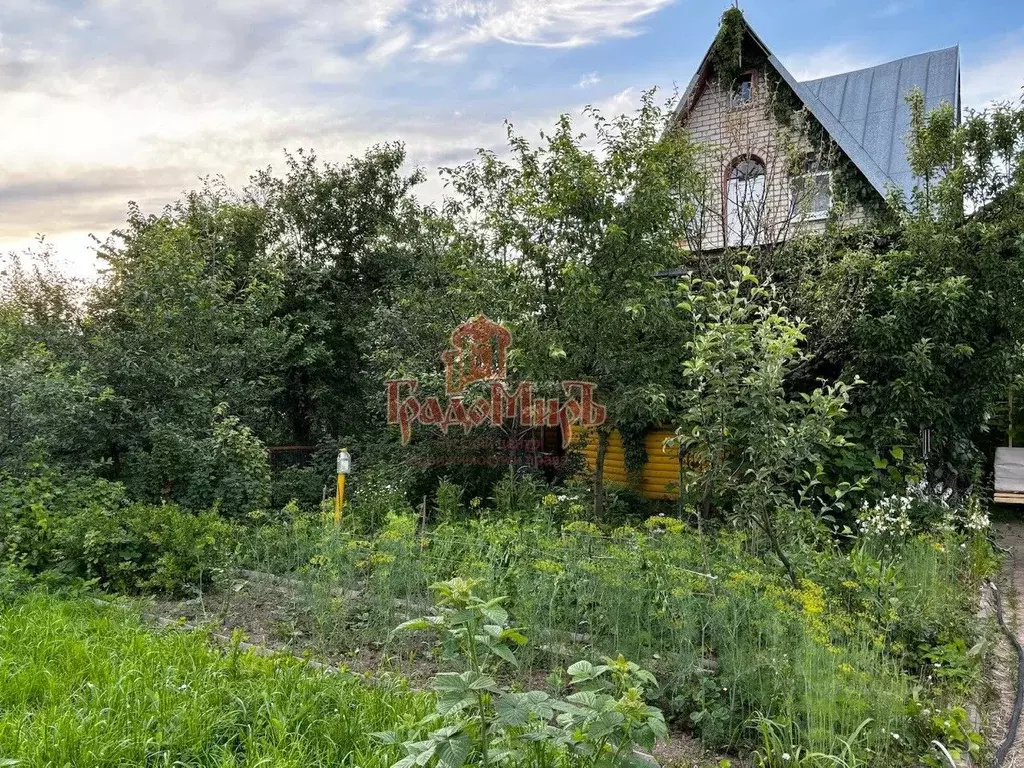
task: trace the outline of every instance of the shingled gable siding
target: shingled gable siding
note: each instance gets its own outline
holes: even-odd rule
[[[718,189],[710,190],[707,199],[709,207],[703,249],[708,250],[724,247],[725,235],[723,230],[726,176],[736,159],[744,154],[753,155],[766,165],[766,201],[758,243],[772,242],[798,231],[824,231],[824,221],[806,221],[790,227],[790,181],[786,174],[784,145],[777,124],[765,108],[765,79],[762,73],[756,73],[754,87],[754,97],[748,105],[732,107],[731,94],[722,90],[713,78],[707,83],[684,124],[695,143],[704,147],[710,178],[717,180]],[[861,211],[853,211],[843,218],[845,223],[854,224],[864,219]]]

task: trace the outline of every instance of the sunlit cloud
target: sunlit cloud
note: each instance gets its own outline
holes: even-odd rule
[[[792,52],[780,56],[781,61],[793,76],[799,81],[813,80],[867,67],[885,61],[885,56],[875,59],[855,50],[849,45],[834,45],[815,50]]]
[[[158,211],[206,175],[220,175],[240,187],[257,168],[283,164],[283,150],[312,146],[325,159],[342,160],[384,140],[405,141],[411,166],[432,169],[470,159],[477,147],[503,147],[503,117],[514,116],[522,129],[536,132],[552,123],[559,111],[575,109],[574,102],[549,91],[533,103],[526,97],[515,103],[485,97],[502,83],[505,94],[518,92],[498,68],[461,67],[452,61],[485,46],[514,49],[521,45],[581,46],[639,33],[641,21],[673,0],[556,0],[552,2],[454,2],[443,0],[182,0],[172,3],[139,3],[134,0],[103,0],[70,8],[43,0],[4,4],[0,14],[0,110],[4,118],[0,151],[0,251],[27,246],[41,232],[62,248],[76,248],[79,261],[91,268],[88,233],[101,237],[124,221],[128,201],[137,201],[146,211]],[[444,84],[451,82],[481,94],[480,100],[460,104],[444,97]],[[419,194],[431,200],[441,197],[442,186],[431,177]],[[417,94],[426,80],[442,95],[432,102]]]

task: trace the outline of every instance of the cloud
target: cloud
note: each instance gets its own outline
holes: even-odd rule
[[[412,33],[407,29],[402,29],[375,44],[368,52],[366,58],[373,63],[387,61],[408,45],[412,38]]]
[[[571,85],[534,81],[523,89],[513,79],[520,46],[574,47],[640,33],[643,20],[675,0],[233,0],[176,0],[172,3],[141,3],[136,0],[96,0],[87,4],[24,0],[0,5],[0,102],[5,140],[0,145],[0,251],[25,246],[41,231],[60,247],[76,248],[82,264],[93,263],[84,248],[88,231],[101,237],[122,223],[129,199],[156,212],[206,174],[223,175],[230,184],[243,185],[253,170],[282,162],[284,148],[314,147],[325,159],[340,161],[380,141],[405,140],[411,164],[429,169],[470,159],[477,147],[504,147],[503,119],[510,116],[525,135],[534,135],[573,102]],[[421,194],[437,198],[442,188],[433,178]]]
[[[864,54],[853,49],[850,45],[840,44],[816,50],[790,53],[779,57],[784,65],[799,82],[813,80],[878,64],[884,59],[873,60]]]
[[[917,2],[906,2],[899,0],[891,0],[872,15],[876,18],[891,18],[905,13],[917,5]]]
[[[518,45],[563,48],[572,48],[590,44],[602,39],[631,36],[639,33],[638,24],[642,19],[671,4],[672,0],[521,0],[439,0],[434,3],[431,15],[438,27],[420,46],[429,57],[462,56],[466,47],[490,41],[497,41]]]
[[[989,41],[983,46],[964,47],[962,54],[962,70],[961,83],[962,103],[967,108],[982,109],[996,101],[1020,101],[1024,84],[1024,33],[1018,33],[997,40]],[[976,50],[980,48],[986,52],[978,56]]]
[[[577,87],[583,89],[590,87],[599,83],[601,79],[595,71],[591,73],[582,75],[577,83]]]

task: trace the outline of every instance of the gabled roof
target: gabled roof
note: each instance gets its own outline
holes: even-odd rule
[[[952,105],[959,123],[960,115],[960,87],[959,48],[955,46],[903,58],[868,68],[801,83],[801,87],[817,99],[820,111],[826,112],[832,121],[841,125],[854,142],[850,148],[842,147],[858,167],[869,162],[879,171],[882,181],[909,194],[916,183],[907,158],[906,136],[910,126],[910,115],[905,95],[916,86],[923,92],[926,110],[935,109],[944,101]]]
[[[900,189],[909,195],[916,183],[907,159],[906,136],[911,120],[905,97],[916,85],[923,92],[927,109],[933,109],[945,100],[953,106],[958,122],[960,118],[960,66],[958,46],[920,54],[855,71],[799,83],[744,20],[748,34],[763,51],[779,75],[879,193],[884,197],[890,188]],[[676,120],[683,120],[698,100],[709,73],[712,44],[686,90],[676,110]]]

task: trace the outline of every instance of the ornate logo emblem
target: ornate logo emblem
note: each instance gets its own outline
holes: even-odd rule
[[[403,445],[410,441],[414,424],[437,426],[445,435],[452,426],[461,426],[466,434],[482,425],[497,427],[510,420],[522,427],[561,427],[563,448],[571,443],[573,426],[591,427],[603,424],[606,418],[606,408],[595,401],[596,384],[582,381],[563,381],[560,386],[566,398],[534,398],[535,385],[529,381],[521,382],[512,393],[507,386],[507,354],[512,342],[512,334],[503,326],[481,314],[455,328],[450,337],[451,347],[441,355],[446,371],[446,393],[450,399],[444,404],[435,396],[421,399],[415,395],[420,385],[418,379],[393,379],[386,382],[388,423],[400,427]],[[463,394],[468,386],[478,382],[489,382],[489,397],[480,396],[469,402]]]
[[[507,365],[506,357],[512,340],[510,332],[503,326],[481,314],[457,327],[450,337],[452,347],[441,355],[446,367],[446,391],[449,396],[461,393],[468,384],[479,381],[505,381]]]

